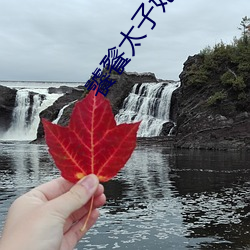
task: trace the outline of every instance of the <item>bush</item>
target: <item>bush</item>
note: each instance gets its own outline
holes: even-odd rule
[[[231,45],[226,45],[222,42],[219,44],[215,45],[214,50],[213,56],[213,60],[215,60],[219,65],[223,64],[227,64],[232,61],[232,53],[234,49],[233,48]]]
[[[214,106],[220,104],[222,100],[226,99],[228,95],[227,94],[227,93],[223,91],[218,91],[220,92],[217,92],[213,95],[208,98],[207,103],[208,106]]]
[[[250,35],[247,40],[242,37],[238,39],[234,38],[232,44],[226,44],[221,42],[213,47],[208,46],[199,52],[201,60],[197,60],[186,70],[187,81],[189,85],[200,86],[209,85],[213,88],[216,89],[214,94],[209,97],[206,102],[208,106],[216,105],[222,102],[224,99],[229,98],[232,103],[236,106],[240,103],[249,100],[250,96]]]
[[[220,79],[221,79],[222,84],[227,85],[233,88],[234,91],[239,92],[243,91],[246,87],[246,85],[242,76],[237,76],[232,73],[233,72],[228,71],[222,75]]]
[[[226,72],[222,75],[220,79],[223,85],[227,85],[232,86],[234,84],[235,78],[235,77],[232,72],[228,71]]]
[[[238,66],[239,73],[240,72],[245,73],[245,72],[249,74],[250,72],[250,61],[248,62],[240,62]]]
[[[238,76],[240,77],[237,77],[233,84],[233,86],[234,90],[239,91],[243,91],[246,87],[246,85],[242,76]]]
[[[188,81],[190,85],[199,86],[207,83],[208,79],[208,71],[207,71],[201,66],[199,67],[195,64],[193,64],[190,68],[188,72]]]
[[[209,46],[205,47],[205,48],[201,50],[199,54],[204,56],[209,55],[211,55],[213,53],[213,49]]]
[[[206,71],[216,72],[219,67],[219,63],[215,60],[214,61],[213,54],[208,54],[210,55],[206,55],[204,58],[204,69],[208,70]]]

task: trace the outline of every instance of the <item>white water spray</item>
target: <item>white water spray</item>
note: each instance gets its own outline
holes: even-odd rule
[[[58,114],[57,118],[51,122],[54,124],[57,124],[62,116],[65,109],[71,105],[72,104],[78,101],[79,100],[75,100],[66,105],[62,107]]]
[[[54,103],[54,101],[58,99],[62,94],[48,94],[47,89],[19,89],[16,94],[15,107],[13,111],[11,127],[2,135],[1,140],[24,141],[30,141],[36,139],[37,130],[40,120],[39,113]],[[34,94],[33,97],[30,97],[30,91],[36,92],[38,94]],[[43,100],[42,95],[44,98]]]
[[[131,92],[128,97],[124,100],[123,107],[115,117],[117,124],[126,123],[130,123],[140,121],[142,121],[137,134],[138,137],[151,137],[160,135],[162,128],[163,124],[169,121],[169,117],[171,102],[172,92],[180,86],[180,82],[161,82],[159,83],[151,83],[135,84]]]

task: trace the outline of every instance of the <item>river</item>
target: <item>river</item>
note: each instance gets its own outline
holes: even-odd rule
[[[79,250],[86,249],[90,250],[103,249],[156,249],[250,249],[250,155],[246,153],[201,151],[182,150],[178,151],[168,150],[156,145],[145,146],[139,144],[123,170],[112,180],[105,184],[105,192],[107,196],[107,203],[101,210],[101,216],[97,223],[79,243],[75,249]],[[18,196],[41,183],[51,180],[59,175],[48,153],[45,145],[34,145],[23,142],[21,143],[0,143],[0,232],[3,226],[4,219],[11,202]]]

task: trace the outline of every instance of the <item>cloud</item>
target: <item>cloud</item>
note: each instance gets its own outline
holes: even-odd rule
[[[239,37],[240,33],[237,29],[242,17],[247,15],[246,10],[250,8],[250,1],[244,0],[219,0],[203,1],[199,0],[177,1],[168,4],[164,14],[161,7],[154,7],[149,17],[157,23],[155,29],[151,31],[152,23],[146,20],[140,29],[136,28],[142,19],[141,13],[137,15],[132,22],[131,18],[142,2],[138,0],[112,0],[108,1],[94,0],[90,1],[74,0],[10,0],[6,1],[0,0],[0,80],[36,80],[85,81],[95,69],[109,48],[119,45],[123,38],[120,32],[127,33],[133,24],[135,27],[131,35],[138,37],[147,34],[147,38],[140,40],[141,46],[136,48],[136,54],[126,68],[127,71],[136,71],[140,72],[149,71],[154,72],[158,78],[171,79],[177,79],[182,69],[182,65],[188,56],[197,53],[207,45],[214,45],[222,40],[228,43],[232,42],[234,35]],[[127,57],[131,57],[131,46],[126,40],[119,51],[124,52]],[[145,2],[145,11],[149,9],[152,4]]]

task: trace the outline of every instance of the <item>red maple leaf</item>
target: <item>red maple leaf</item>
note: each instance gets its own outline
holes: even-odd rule
[[[101,182],[106,182],[116,175],[118,171],[122,168],[130,157],[136,145],[136,135],[140,122],[129,124],[121,124],[117,126],[112,111],[109,101],[100,94],[96,96],[93,90],[84,99],[76,103],[70,119],[69,126],[63,127],[52,123],[44,119],[42,120],[45,132],[45,139],[56,165],[60,169],[62,177],[74,183],[85,176],[92,173],[96,175]]]

